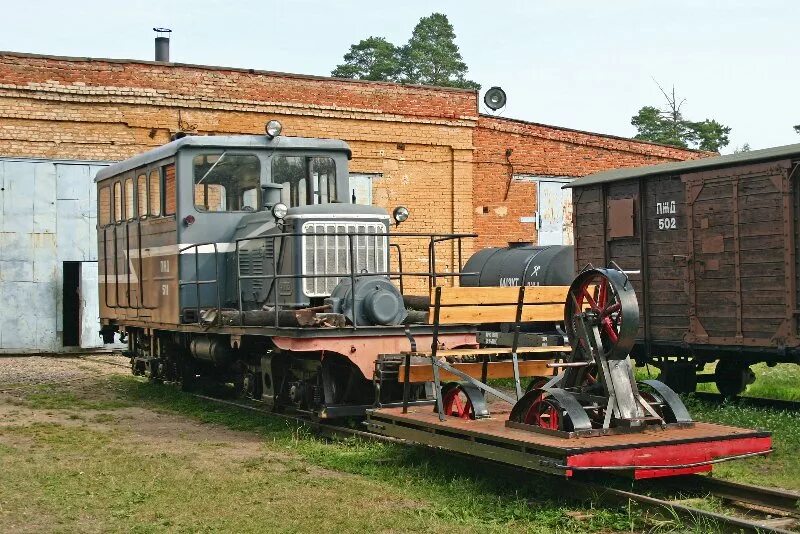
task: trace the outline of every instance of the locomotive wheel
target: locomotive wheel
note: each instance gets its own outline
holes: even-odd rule
[[[445,416],[455,417],[467,420],[488,416],[488,412],[483,395],[478,389],[468,384],[456,382],[449,382],[442,387],[442,405]]]
[[[631,283],[625,274],[620,271],[612,269],[589,269],[579,274],[570,287],[565,308],[565,324],[569,339],[575,344],[581,341],[577,326],[578,317],[583,314],[598,327],[603,354],[609,359],[625,359],[632,348],[639,325],[639,312],[638,303]]]

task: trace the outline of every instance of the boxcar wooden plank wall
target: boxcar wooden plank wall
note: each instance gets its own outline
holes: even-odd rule
[[[794,255],[794,244],[789,240],[793,214],[788,208],[791,189],[788,180],[790,160],[685,175],[689,205],[692,216],[690,231],[692,238],[692,264],[689,274],[689,296],[693,303],[694,312],[687,341],[694,342],[767,346],[792,342],[793,318],[794,298],[788,286],[792,285],[793,275],[789,257]]]
[[[661,176],[644,182],[644,232],[646,256],[646,267],[648,283],[647,306],[647,316],[650,339],[669,342],[681,342],[688,327],[688,302],[686,288],[688,257],[686,224],[686,209],[684,189],[680,178],[676,176]]]

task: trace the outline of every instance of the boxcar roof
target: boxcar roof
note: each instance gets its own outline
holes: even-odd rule
[[[655,175],[678,174],[753,163],[771,160],[800,156],[800,144],[788,145],[727,155],[684,161],[666,163],[648,166],[616,169],[592,174],[579,178],[564,186],[564,188],[577,188],[628,179],[642,178]]]
[[[232,135],[230,136],[187,136],[158,147],[102,169],[97,173],[95,181],[100,181],[172,156],[183,147],[231,148],[265,148],[295,150],[308,150],[338,152],[346,152],[348,157],[351,158],[351,151],[347,143],[342,140],[280,136],[270,139],[265,135]]]

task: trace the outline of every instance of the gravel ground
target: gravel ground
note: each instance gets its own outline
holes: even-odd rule
[[[130,372],[122,366],[128,366],[128,359],[119,354],[93,354],[64,357],[46,356],[0,356],[0,392],[9,392],[22,387],[44,384],[69,382],[101,374],[121,372],[125,373]],[[114,365],[102,365],[97,362],[113,363]]]

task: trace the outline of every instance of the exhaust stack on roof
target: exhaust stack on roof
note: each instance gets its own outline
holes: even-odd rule
[[[160,62],[169,62],[170,35],[172,29],[164,28],[152,28],[158,34],[155,40],[155,61]]]

